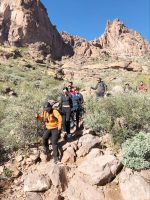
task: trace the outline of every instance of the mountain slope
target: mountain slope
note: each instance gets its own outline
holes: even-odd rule
[[[8,44],[12,46],[26,46],[29,44],[39,42],[43,42],[48,45],[50,46],[50,52],[53,58],[59,58],[64,55],[72,53],[71,48],[64,43],[59,33],[56,28],[56,26],[53,26],[48,17],[48,15],[46,9],[43,5],[39,0],[14,0],[16,1],[8,0],[2,0],[0,3],[0,43],[3,44],[7,43]]]

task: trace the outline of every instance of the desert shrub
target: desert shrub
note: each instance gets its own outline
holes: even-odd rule
[[[46,89],[42,90],[33,88],[25,84],[26,85],[23,84],[20,89],[20,93],[18,97],[13,97],[8,99],[7,107],[6,107],[4,112],[3,114],[3,118],[0,123],[1,128],[0,131],[0,138],[3,138],[5,142],[5,147],[15,149],[21,146],[25,146],[27,144],[35,141],[37,137],[37,128],[39,128],[39,124],[38,126],[35,118],[35,114],[40,111],[44,101],[45,101],[46,97],[50,92],[55,99],[59,92],[59,86],[57,90],[57,88],[53,88],[52,90]]]
[[[143,133],[141,132],[131,139],[127,140],[122,146],[123,156],[123,164],[128,167],[134,169],[139,170],[143,169],[147,169],[150,168],[150,133]]]
[[[13,74],[7,73],[9,68],[8,66],[3,72],[3,74],[8,76],[7,84],[4,83],[2,86],[2,89],[8,86],[13,89],[17,92],[18,97],[13,97],[5,95],[5,100],[0,105],[0,140],[3,140],[3,144],[6,149],[16,149],[27,144],[35,141],[37,137],[37,128],[39,128],[40,124],[36,122],[35,115],[41,108],[45,100],[50,96],[56,100],[61,91],[61,82],[55,80],[44,75],[40,73],[40,68],[32,72],[25,72],[25,79],[21,79],[18,85],[14,85],[9,78],[13,76],[18,76],[20,69],[14,68]],[[37,88],[36,82],[40,75],[41,82]]]
[[[5,100],[1,100],[0,98],[0,103],[1,101],[0,106],[0,123],[2,119],[3,119],[5,111],[7,105],[7,101]]]
[[[149,123],[150,119],[150,96],[148,95],[144,95],[134,94],[129,96],[127,95],[112,97],[102,99],[102,98],[99,99],[91,98],[87,101],[86,105],[85,126],[100,134],[107,132],[111,133],[112,137],[113,140],[115,144],[121,144],[127,139],[132,137],[140,131],[150,132],[150,127]]]

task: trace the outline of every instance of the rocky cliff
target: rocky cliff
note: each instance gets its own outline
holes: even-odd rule
[[[84,63],[89,60],[93,60],[102,59],[109,56],[114,56],[127,58],[138,57],[144,57],[150,54],[150,45],[140,34],[135,31],[131,30],[126,26],[118,19],[116,19],[112,22],[108,21],[106,27],[104,34],[95,40],[89,42],[77,36],[72,36],[64,32],[60,34],[57,30],[55,26],[51,23],[48,17],[47,10],[39,0],[0,0],[0,44],[7,44],[13,46],[26,46],[32,43],[38,45],[44,45],[48,46],[46,56],[51,57],[55,59],[60,58],[63,56],[74,56],[75,60],[83,60]]]
[[[43,42],[47,45],[49,45],[49,49],[51,56],[55,58],[59,58],[64,55],[69,55],[73,53],[70,47],[65,44],[55,26],[50,22],[46,9],[40,1],[41,0],[14,0],[16,1],[8,0],[1,0],[0,3],[0,43],[2,44],[6,44],[4,43],[14,46],[25,46],[29,44],[39,42]]]
[[[105,31],[102,36],[94,40],[89,42],[84,39],[75,36],[75,37],[70,35],[66,33],[62,33],[62,35],[63,39],[67,42],[73,47],[74,51],[74,56],[83,56],[86,58],[103,58],[103,56],[114,56],[126,58],[140,57],[149,56],[150,54],[150,46],[149,42],[144,39],[139,33],[130,29],[125,25],[118,19],[113,20],[112,22],[108,21],[107,23]]]
[[[120,19],[116,19],[112,22],[108,21],[106,27],[104,34],[98,39],[100,45],[104,48],[108,50],[113,54],[120,56],[126,57],[126,56],[130,57],[135,56],[141,56],[150,55],[150,45],[139,33],[135,31],[130,29],[119,20]]]

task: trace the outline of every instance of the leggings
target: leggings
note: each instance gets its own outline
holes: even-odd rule
[[[46,151],[50,150],[49,149],[49,146],[48,141],[50,137],[51,139],[52,145],[54,158],[57,158],[59,156],[58,153],[58,141],[60,133],[59,134],[58,128],[54,128],[56,129],[45,129],[43,136],[43,145]]]
[[[63,117],[62,115],[63,119],[63,128],[64,132],[67,132],[65,133],[70,134],[70,123],[71,109],[70,107],[63,107],[62,109]]]

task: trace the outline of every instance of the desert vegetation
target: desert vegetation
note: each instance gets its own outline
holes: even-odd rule
[[[149,123],[150,119],[150,94],[136,94],[138,93],[130,95],[121,95],[104,99],[97,99],[93,98],[88,100],[86,104],[85,127],[92,129],[97,135],[102,136],[108,133],[110,134],[114,145],[119,149],[123,149],[124,154],[123,158],[123,162],[125,165],[134,169],[148,168],[149,164],[150,151],[148,146],[150,146],[150,135],[149,137],[150,127]]]

